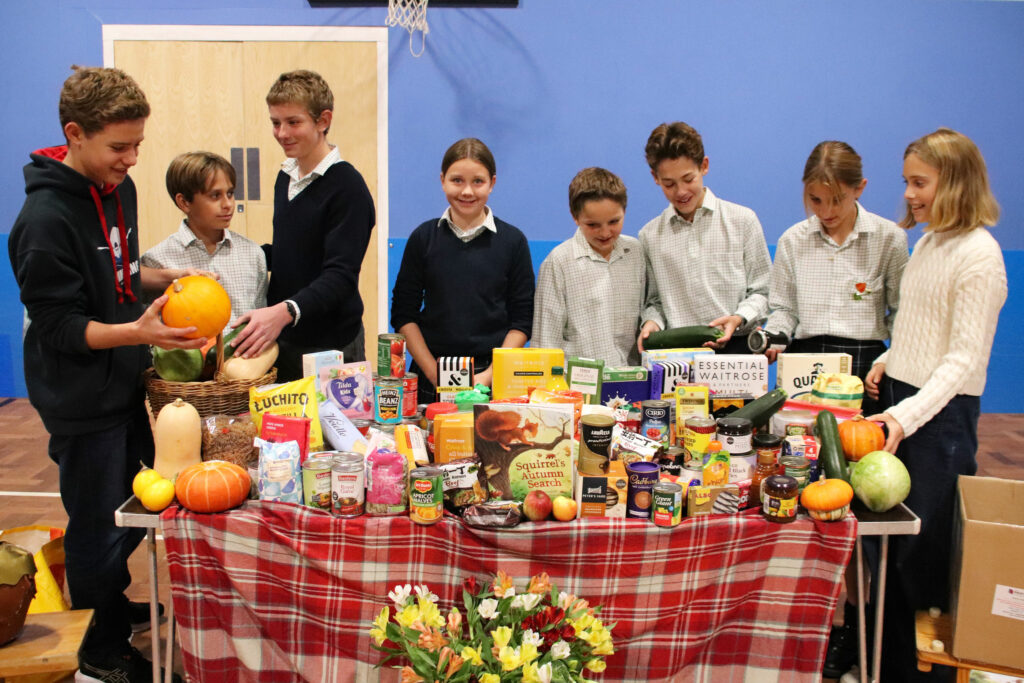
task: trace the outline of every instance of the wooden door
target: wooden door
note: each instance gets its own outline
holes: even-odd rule
[[[375,360],[377,332],[386,331],[387,259],[379,257],[387,238],[387,216],[381,168],[386,149],[382,86],[386,86],[386,74],[381,78],[382,55],[387,58],[379,40],[283,40],[303,27],[236,27],[218,34],[241,38],[236,40],[211,40],[203,27],[103,27],[109,56],[105,61],[133,75],[145,92],[152,108],[138,165],[131,171],[139,193],[140,246],[143,252],[177,230],[181,215],[166,192],[164,177],[169,163],[180,152],[196,150],[214,151],[233,162],[239,175],[236,191],[237,210],[230,228],[261,244],[272,241],[273,188],[284,154],[274,139],[265,101],[266,93],[280,73],[301,68],[318,71],[331,86],[335,101],[333,124],[327,138],[364,177],[378,209],[378,221],[365,256],[360,278],[360,291],[365,307],[363,320],[367,335],[367,359]],[[276,28],[281,30],[273,39],[258,39]],[[198,30],[199,39],[187,38]]]

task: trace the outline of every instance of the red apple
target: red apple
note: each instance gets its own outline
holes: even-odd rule
[[[541,521],[549,517],[552,511],[552,502],[550,497],[546,492],[539,490],[535,490],[528,493],[524,500],[523,507],[523,511],[526,517],[533,521]]]

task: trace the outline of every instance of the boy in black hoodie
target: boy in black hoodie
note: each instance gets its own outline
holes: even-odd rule
[[[80,680],[149,680],[153,674],[150,663],[128,644],[134,608],[123,593],[131,581],[126,560],[142,538],[142,530],[119,528],[114,523],[114,510],[131,495],[131,482],[141,460],[152,466],[153,443],[140,373],[149,365],[148,343],[168,348],[199,348],[206,339],[187,339],[196,328],[170,328],[162,324],[159,314],[167,296],[161,296],[146,310],[140,302],[140,288],[158,289],[185,272],[140,270],[135,187],[126,172],[135,164],[150,106],[135,81],[117,69],[81,68],[65,81],[58,108],[67,145],[38,150],[24,170],[27,198],[9,236],[9,256],[30,321],[24,339],[24,367],[29,397],[50,435],[49,456],[59,465],[61,498],[69,518],[65,543],[67,579],[73,607],[95,609],[95,621],[80,652]]]

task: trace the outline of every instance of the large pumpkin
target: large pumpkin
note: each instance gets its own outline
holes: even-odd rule
[[[231,312],[231,303],[227,291],[216,281],[203,275],[192,275],[174,280],[164,293],[169,297],[162,310],[162,319],[167,326],[181,328],[194,326],[198,329],[189,338],[214,337],[221,332],[230,320]]]
[[[842,519],[849,509],[849,505],[853,498],[854,492],[850,484],[841,479],[827,479],[823,477],[818,480],[807,485],[801,493],[800,502],[814,519],[826,521],[832,521]]]
[[[847,460],[858,461],[868,453],[882,449],[885,443],[885,436],[881,427],[876,423],[865,419],[858,415],[839,424],[838,428],[842,449]]]
[[[206,513],[221,512],[241,504],[248,497],[250,490],[250,477],[244,469],[232,463],[214,460],[204,462],[188,467],[179,474],[175,483],[175,494],[180,504],[191,511]]]

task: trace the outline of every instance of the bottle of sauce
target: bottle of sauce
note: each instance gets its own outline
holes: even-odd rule
[[[565,381],[563,367],[561,366],[553,366],[551,370],[551,376],[544,388],[548,391],[568,391],[569,389],[567,382]]]
[[[759,450],[757,456],[757,462],[755,471],[752,476],[749,497],[751,503],[760,506],[762,502],[761,490],[763,481],[767,478],[776,474],[778,470],[776,461],[775,454],[769,450]]]

